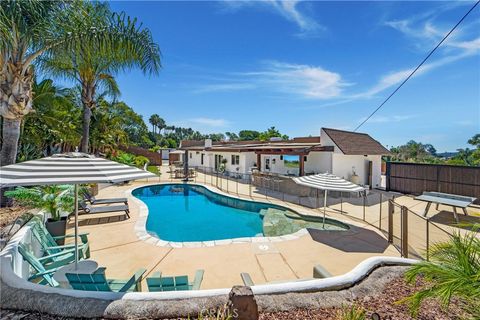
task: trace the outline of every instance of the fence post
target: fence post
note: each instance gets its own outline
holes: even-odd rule
[[[379,199],[380,203],[378,204],[380,204],[379,213],[379,228],[381,231],[382,215],[382,209],[383,199],[383,195],[382,193],[378,194],[380,195],[380,201]]]
[[[408,208],[402,205],[401,210],[401,253],[402,257],[408,258]]]
[[[429,241],[430,243],[429,234],[429,219],[426,219],[426,260],[429,261]]]
[[[393,243],[393,219],[394,209],[394,205],[392,200],[389,200],[388,205],[388,241],[389,243]]]

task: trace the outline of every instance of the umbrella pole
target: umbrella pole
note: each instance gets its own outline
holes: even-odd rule
[[[75,231],[74,229],[75,235],[75,270],[77,270],[78,266],[78,220],[78,184],[75,184],[75,194],[74,198],[75,198],[74,202],[75,222]]]
[[[327,202],[327,191],[325,188],[324,195],[324,203],[323,218],[323,226],[322,226],[324,229],[325,221],[326,210]]]

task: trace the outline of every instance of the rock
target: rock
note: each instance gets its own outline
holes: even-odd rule
[[[234,286],[229,294],[229,301],[227,305],[229,312],[233,319],[246,320],[258,320],[259,316],[257,303],[250,287],[246,286]]]

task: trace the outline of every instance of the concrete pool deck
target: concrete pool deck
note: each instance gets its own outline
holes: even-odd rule
[[[359,263],[368,257],[381,255],[390,256],[399,256],[398,251],[386,241],[384,237],[373,227],[356,223],[359,228],[351,231],[343,232],[342,237],[332,236],[338,238],[335,247],[314,240],[309,233],[297,239],[274,242],[233,243],[220,246],[195,248],[176,248],[160,247],[137,238],[134,227],[139,217],[139,205],[135,202],[130,200],[131,218],[127,219],[114,213],[91,216],[81,215],[79,220],[80,232],[88,232],[91,245],[91,258],[107,269],[107,276],[113,278],[127,278],[139,268],[147,268],[146,276],[155,271],[161,271],[165,275],[178,275],[187,274],[192,278],[196,269],[204,269],[205,273],[201,288],[205,289],[229,287],[243,283],[239,273],[248,272],[256,284],[260,284],[273,281],[292,280],[303,278],[312,278],[313,266],[320,264],[335,276],[349,271]],[[119,197],[124,195],[125,191],[146,183],[137,182],[124,186],[114,186],[101,190],[99,197]],[[361,242],[364,249],[358,248]],[[350,248],[353,243],[357,248]]]
[[[339,220],[354,226],[350,231],[312,231],[296,239],[275,242],[256,240],[260,242],[234,243],[208,247],[164,247],[155,245],[155,241],[139,238],[135,229],[136,224],[141,220],[139,203],[130,198],[131,218],[127,219],[121,214],[113,213],[97,215],[81,215],[79,219],[80,232],[88,232],[91,245],[91,259],[96,260],[99,265],[107,268],[106,273],[109,278],[129,278],[138,268],[147,268],[146,277],[155,271],[161,271],[163,275],[181,275],[186,274],[192,277],[197,269],[205,269],[201,289],[225,288],[242,283],[240,273],[245,272],[249,273],[256,285],[274,281],[293,280],[312,277],[314,265],[320,264],[333,275],[341,275],[351,270],[362,261],[373,256],[400,256],[398,250],[388,243],[382,232],[377,227],[379,223],[378,215],[372,213],[378,211],[380,204],[367,206],[367,223],[359,219],[363,213],[363,206],[344,203],[343,208],[349,215],[339,213],[330,208],[339,208],[339,204],[332,205],[327,211],[327,217]],[[323,211],[302,206],[270,197],[266,200],[255,188],[251,194],[247,184],[239,184],[233,187],[240,198],[273,203],[290,208],[300,213],[321,216]],[[157,182],[152,179],[148,181],[139,181],[121,186],[111,186],[101,190],[97,198],[124,197],[129,190]],[[397,198],[400,203],[421,212],[425,205],[406,196]],[[158,182],[181,182],[178,180],[169,180],[166,167],[162,167],[162,177]],[[383,207],[382,226],[386,226],[387,206],[384,202]],[[200,173],[196,180],[197,184],[202,184],[204,178]],[[73,219],[67,232],[73,233]],[[237,196],[236,192],[229,191],[230,196]],[[216,187],[209,186],[213,191]]]

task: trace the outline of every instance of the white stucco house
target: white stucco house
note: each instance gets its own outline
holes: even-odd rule
[[[373,188],[380,187],[381,183],[381,162],[382,155],[386,155],[390,152],[376,140],[367,134],[327,128],[321,128],[320,136],[310,137],[300,137],[289,140],[255,141],[223,141],[214,143],[210,140],[200,141],[182,141],[180,149],[184,151],[188,159],[189,166],[218,170],[224,166],[225,171],[242,174],[251,173],[253,169],[263,172],[281,175],[294,176],[328,172],[362,185],[368,185]]]

